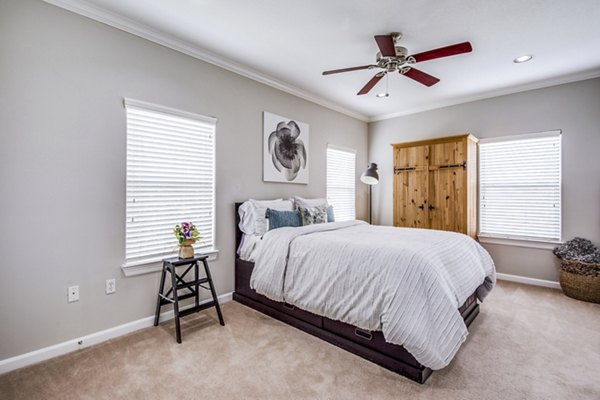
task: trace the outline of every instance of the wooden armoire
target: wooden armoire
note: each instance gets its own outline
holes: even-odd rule
[[[469,134],[414,142],[393,144],[394,160],[394,226],[403,227],[425,228],[460,232],[475,238],[477,227],[477,139]]]

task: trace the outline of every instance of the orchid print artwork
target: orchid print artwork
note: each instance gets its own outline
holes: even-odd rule
[[[264,180],[272,182],[301,183],[308,183],[308,132],[309,128],[307,124],[265,112],[264,115],[264,155],[263,168]]]
[[[306,150],[302,141],[297,139],[300,134],[300,129],[295,121],[291,121],[286,123],[282,121],[277,124],[277,129],[270,134],[269,139],[269,150],[274,165],[279,172],[283,171],[287,180],[292,182],[296,177],[301,167],[306,168]]]

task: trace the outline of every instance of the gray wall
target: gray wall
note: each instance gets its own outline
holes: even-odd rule
[[[562,226],[563,240],[579,236],[586,237],[600,246],[600,78],[493,98],[382,121],[369,124],[369,160],[380,164],[381,183],[374,188],[374,220],[381,224],[389,225],[393,223],[393,202],[392,143],[438,137],[469,132],[479,138],[487,138],[557,129],[562,129]],[[557,263],[551,251],[511,246],[485,244],[496,264],[498,272],[554,281],[558,280]]]
[[[221,253],[212,268],[219,294],[233,291],[234,237],[233,203],[244,199],[288,196],[323,197],[326,193],[326,144],[330,143],[357,149],[357,217],[366,218],[366,187],[358,182],[359,174],[367,164],[367,124],[102,24],[38,1],[2,1],[0,5],[0,182],[2,189],[0,210],[0,360],[5,358],[152,315],[159,274],[125,278],[119,266],[124,262],[125,172],[125,116],[122,99],[128,97],[211,116],[218,117],[216,168],[217,190],[216,243]],[[310,123],[310,185],[262,183],[262,114],[264,110]],[[66,300],[67,286],[80,284],[81,301],[69,304]],[[117,294],[104,295],[104,280],[117,277]]]

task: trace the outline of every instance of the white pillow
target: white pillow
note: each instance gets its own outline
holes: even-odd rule
[[[268,230],[267,223],[265,216],[267,208],[284,211],[294,211],[294,203],[290,200],[277,199],[273,200],[258,200],[250,199],[242,204],[239,209],[240,222],[239,227],[243,233],[253,235],[263,235]]]
[[[323,206],[326,208],[328,207],[328,203],[326,199],[324,198],[307,199],[297,196],[295,196],[292,198],[294,201],[296,209],[303,208],[309,208],[314,207]]]

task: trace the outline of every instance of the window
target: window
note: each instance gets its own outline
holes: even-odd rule
[[[486,140],[480,141],[480,236],[488,237],[548,242],[559,242],[561,238],[561,138],[560,131],[538,133]]]
[[[127,122],[126,232],[126,258],[125,267],[140,265],[158,261],[167,256],[175,254],[178,249],[172,230],[175,225],[184,221],[193,221],[202,236],[194,247],[199,250],[208,250],[214,248],[215,166],[215,119],[133,100],[125,99]]]
[[[329,204],[333,206],[335,218],[336,221],[355,220],[355,169],[356,171],[355,163],[356,153],[354,150],[328,145],[327,150],[327,199]]]

